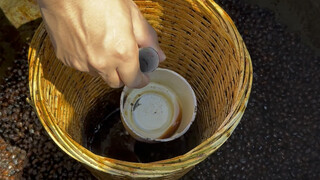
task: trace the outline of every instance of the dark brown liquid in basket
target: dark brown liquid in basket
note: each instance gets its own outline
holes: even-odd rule
[[[162,160],[182,155],[190,150],[194,147],[194,143],[191,143],[191,136],[187,134],[178,139],[170,142],[150,144],[137,141],[130,136],[123,127],[120,117],[119,103],[121,90],[115,90],[106,96],[100,99],[84,119],[83,145],[91,151],[96,154],[107,157],[126,161],[137,162],[150,162]]]

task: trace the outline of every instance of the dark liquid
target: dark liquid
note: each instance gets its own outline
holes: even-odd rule
[[[190,143],[190,135],[187,134],[176,140],[170,142],[150,144],[137,141],[128,134],[122,124],[120,117],[119,103],[121,90],[115,90],[104,97],[98,102],[96,104],[84,119],[84,131],[83,142],[84,146],[94,153],[103,156],[115,159],[134,162],[150,162],[162,160],[182,155],[190,150],[194,147],[194,143]]]

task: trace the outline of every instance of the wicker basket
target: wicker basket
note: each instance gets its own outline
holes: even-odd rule
[[[192,134],[196,140],[197,145],[194,149],[178,157],[150,163],[133,163],[99,156],[89,151],[81,145],[83,125],[82,119],[95,104],[99,98],[104,96],[112,90],[99,78],[95,78],[62,65],[56,58],[43,24],[39,27],[34,36],[29,51],[29,81],[31,97],[31,103],[35,108],[40,120],[48,133],[58,146],[68,154],[83,164],[97,177],[101,179],[116,178],[145,178],[176,179],[182,176],[220,147],[231,134],[239,122],[245,110],[251,89],[252,79],[252,66],[249,54],[241,37],[229,16],[214,2],[210,0],[136,0],[137,4],[146,18],[158,33],[161,46],[167,56],[167,60],[159,66],[171,69],[177,72],[187,79],[194,89],[198,100],[198,110],[197,117],[191,128]]]

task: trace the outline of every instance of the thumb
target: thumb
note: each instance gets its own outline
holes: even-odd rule
[[[153,28],[142,15],[138,8],[136,13],[133,13],[133,27],[134,33],[137,43],[139,46],[140,47],[151,47],[156,50],[159,56],[160,62],[164,61],[166,58],[166,56],[162,50],[159,45],[158,38],[156,31]]]

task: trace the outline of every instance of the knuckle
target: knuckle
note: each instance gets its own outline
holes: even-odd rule
[[[89,60],[90,64],[94,69],[101,70],[107,69],[109,65],[108,66],[107,60],[90,60],[90,62]]]
[[[77,61],[72,61],[72,63],[71,67],[72,67],[77,70],[83,72],[89,72],[88,68]]]
[[[118,47],[114,49],[114,54],[116,57],[118,59],[125,62],[129,61],[134,57],[138,55],[138,48],[135,43],[129,42],[129,43],[123,46]]]

